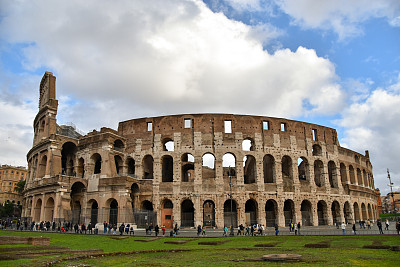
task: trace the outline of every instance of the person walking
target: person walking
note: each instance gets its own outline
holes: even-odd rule
[[[162,234],[164,237],[166,229],[165,225],[162,225],[161,230],[162,228]]]
[[[298,232],[297,224],[294,224],[294,232],[296,236]]]
[[[197,236],[201,236],[200,235],[202,231],[201,225],[198,225],[197,230]]]
[[[204,235],[205,237],[206,233],[205,230],[206,230],[205,226],[203,224],[202,231],[202,237]]]
[[[353,223],[352,230],[353,230],[353,234],[356,235],[356,227],[355,223]]]
[[[389,230],[389,221],[387,218],[385,221],[385,230]]]
[[[297,224],[298,232],[299,236],[300,235],[300,231],[301,225],[299,221]]]
[[[400,232],[400,223],[398,219],[396,222],[396,227],[397,233],[399,236]]]
[[[158,224],[157,224],[154,229],[155,231],[155,236],[157,237],[159,233],[159,228]]]
[[[377,221],[377,226],[379,230],[380,234],[384,234],[382,228],[382,224],[380,220]]]
[[[107,222],[105,220],[103,224],[104,229],[102,230],[104,230],[104,234],[107,234],[108,226]]]
[[[367,221],[367,229],[371,229],[371,222],[369,218]]]
[[[277,224],[275,224],[275,235],[278,236],[279,232],[279,228]]]
[[[227,237],[228,229],[226,225],[224,228],[223,236]]]
[[[341,225],[342,233],[344,235],[346,235],[346,225],[343,221]]]

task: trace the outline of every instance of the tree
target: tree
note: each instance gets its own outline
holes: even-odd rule
[[[19,181],[16,185],[14,189],[18,194],[22,194],[23,191],[25,186],[26,182],[25,180],[21,180],[23,181]]]

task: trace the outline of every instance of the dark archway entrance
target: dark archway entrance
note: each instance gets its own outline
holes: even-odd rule
[[[318,225],[327,225],[327,206],[325,202],[323,201],[319,201],[317,205],[318,223]]]
[[[224,204],[224,225],[228,227],[229,228],[233,223],[233,227],[237,227],[237,206],[236,201],[232,200],[226,200]]]
[[[336,201],[335,200],[332,204],[331,210],[332,214],[333,223],[334,225],[338,225],[341,224],[340,207],[339,203]]]
[[[250,199],[246,202],[245,206],[246,224],[248,225],[252,225],[257,224],[257,203],[255,200],[251,199]]]
[[[214,227],[215,225],[215,205],[213,201],[209,200],[208,200],[204,202],[203,207],[203,225],[205,226]]]
[[[294,204],[292,200],[286,200],[284,203],[284,212],[285,222],[285,226],[287,226],[292,222],[294,222]]]
[[[110,204],[110,208],[109,223],[115,225],[113,224],[117,224],[118,220],[118,202],[114,199],[113,199]]]
[[[312,212],[312,207],[311,203],[307,200],[303,200],[301,204],[302,226],[311,226],[313,225]]]
[[[90,221],[94,226],[98,221],[98,205],[97,201],[94,200],[92,203],[91,208],[91,212]]]
[[[266,226],[271,227],[275,226],[276,223],[277,225],[276,219],[277,209],[277,205],[275,201],[273,200],[268,200],[266,203],[265,209],[266,215]]]
[[[193,227],[194,225],[194,206],[191,200],[187,199],[183,201],[181,205],[181,226],[184,227]]]
[[[173,227],[173,204],[169,199],[165,199],[162,205],[161,216],[161,224],[165,226],[168,229],[172,229]]]

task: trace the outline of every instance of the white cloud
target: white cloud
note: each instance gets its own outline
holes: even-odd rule
[[[388,89],[379,88],[370,93],[366,99],[352,104],[343,113],[343,117],[338,124],[346,128],[345,137],[343,140],[351,149],[358,151],[370,150],[371,161],[374,167],[375,181],[375,186],[380,188],[384,194],[388,189],[387,185],[388,181],[385,169],[389,168],[393,174],[392,177],[396,185],[400,185],[400,167],[398,163],[398,151],[400,151],[400,95],[398,91],[391,90],[391,88],[398,88],[400,85],[400,77],[396,82],[388,87]]]
[[[360,28],[360,23],[364,22],[371,18],[386,18],[391,26],[399,26],[400,6],[399,0],[354,0],[350,1],[344,0],[329,1],[311,0],[275,0],[276,4],[286,13],[292,17],[294,23],[305,28],[317,28],[327,30],[331,29],[337,33],[340,39],[344,39],[351,36],[362,34],[362,28]]]

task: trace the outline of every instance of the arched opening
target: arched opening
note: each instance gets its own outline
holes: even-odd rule
[[[332,204],[331,208],[333,223],[334,225],[338,225],[341,224],[340,206],[337,201],[333,201]]]
[[[253,139],[249,138],[247,138],[242,141],[242,150],[245,151],[254,151],[254,143]]]
[[[301,204],[302,226],[311,226],[313,225],[312,206],[311,202],[307,200],[303,200]]]
[[[114,158],[115,166],[117,175],[122,175],[123,173],[123,162],[122,158],[118,155],[115,155]]]
[[[213,201],[209,200],[208,200],[204,202],[203,207],[203,225],[206,226],[211,227],[215,227],[215,205]]]
[[[321,162],[323,161],[318,160],[314,161],[314,180],[317,187],[322,187],[324,184],[323,167],[323,163]]]
[[[130,192],[131,200],[132,210],[133,214],[135,212],[137,203],[140,203],[138,202],[139,198],[139,191],[140,193],[139,187],[137,183],[133,183],[131,186],[131,194]]]
[[[363,202],[361,205],[362,216],[362,220],[364,221],[367,220],[367,211],[366,206]]]
[[[118,139],[114,141],[113,146],[114,150],[116,150],[122,152],[123,152],[124,148],[124,143],[119,139]]]
[[[356,223],[360,221],[360,213],[359,206],[357,202],[356,201],[353,205],[354,211],[354,219],[355,219],[354,223]]]
[[[194,225],[194,206],[191,200],[187,199],[183,201],[181,205],[181,226],[184,227],[193,227]]]
[[[128,157],[127,161],[128,171],[128,176],[134,177],[135,175],[135,160],[133,158],[129,157]]]
[[[38,199],[35,206],[34,211],[34,215],[33,217],[35,222],[40,222],[40,217],[42,204],[42,200],[40,199]]]
[[[146,155],[143,159],[143,178],[146,179],[153,179],[153,167],[154,161],[152,156],[150,155]]]
[[[357,179],[358,185],[362,186],[363,185],[362,176],[361,170],[358,168],[357,169]]]
[[[134,220],[137,226],[138,227],[143,228],[153,223],[153,227],[157,222],[157,214],[154,210],[153,205],[153,203],[147,200],[144,200],[141,204],[141,205],[140,209],[135,211],[134,214]]]
[[[168,138],[167,138],[165,139],[164,139],[162,143],[163,147],[163,151],[174,151],[174,141],[172,139]]]
[[[284,191],[287,192],[293,191],[294,190],[293,185],[293,178],[292,159],[288,156],[283,156],[282,161],[282,174]]]
[[[367,175],[365,169],[363,169],[363,182],[364,186],[369,187],[369,185]]]
[[[322,149],[320,145],[316,144],[314,144],[312,148],[312,155],[315,156],[322,156]]]
[[[299,180],[302,181],[309,181],[309,165],[308,161],[305,157],[301,157],[299,158],[298,159],[298,170]]]
[[[44,206],[45,212],[44,217],[44,221],[48,221],[52,222],[53,221],[54,207],[54,200],[51,196],[47,201],[45,207]]]
[[[267,155],[265,155],[263,159],[263,165],[264,179],[264,183],[274,183],[275,181],[275,161],[273,156],[269,154]]]
[[[38,176],[39,178],[43,178],[45,176],[46,172],[47,160],[47,156],[45,155],[43,156],[42,157],[39,165]]]
[[[325,202],[326,201],[320,201],[318,202],[317,207],[318,221],[318,225],[327,225],[327,206]]]
[[[182,182],[186,182],[193,181],[194,179],[194,159],[193,155],[189,154],[190,153],[185,153],[182,157]]]
[[[340,166],[340,172],[342,185],[345,185],[347,182],[347,172],[345,164],[341,163]]]
[[[237,221],[237,204],[235,200],[231,199],[224,201],[224,225],[229,227],[231,226],[236,227],[238,226]]]
[[[246,156],[245,156],[243,160],[244,172],[244,184],[251,184],[256,182],[256,172],[257,174],[256,167],[256,161],[254,157],[255,156],[248,155]]]
[[[82,222],[81,217],[81,203],[85,203],[84,200],[84,195],[86,191],[86,188],[84,184],[80,182],[76,182],[72,185],[70,196],[71,198],[70,202],[72,215],[72,222],[73,224],[77,223],[79,224]]]
[[[284,203],[284,210],[285,226],[288,226],[291,222],[295,222],[294,217],[294,202],[291,200],[286,200]]]
[[[151,202],[147,200],[146,200],[142,202],[142,210],[149,211],[153,211],[153,206],[152,202]]]
[[[92,163],[94,166],[93,174],[100,174],[101,172],[102,162],[100,154],[96,153],[92,155],[91,158]]]
[[[209,178],[210,180],[211,178],[214,179],[215,177],[215,159],[214,155],[210,153],[207,153],[203,155],[202,160],[202,178],[205,179]]]
[[[84,160],[81,156],[78,161],[77,174],[78,177],[84,178],[85,171],[84,164]]]
[[[166,155],[161,158],[162,166],[162,182],[173,182],[173,160],[172,156]]]
[[[336,188],[338,187],[337,174],[336,165],[333,161],[329,161],[328,164],[328,175],[331,188]]]
[[[71,176],[75,176],[74,164],[77,148],[75,144],[71,142],[67,142],[63,144],[61,153],[62,173],[64,175]]]
[[[351,223],[353,222],[352,215],[352,213],[349,202],[347,200],[344,205],[343,211],[344,215],[345,222],[346,224]]]
[[[90,221],[94,226],[98,221],[98,205],[97,201],[92,199],[93,200],[90,200],[88,204],[89,204],[90,210]]]
[[[351,184],[355,184],[356,183],[355,178],[355,173],[354,169],[352,165],[349,165],[349,169],[350,181]]]
[[[275,200],[270,199],[270,200],[267,201],[265,206],[266,218],[266,226],[269,227],[274,227],[276,223],[277,224],[276,217],[278,212],[277,209],[277,204]]]
[[[170,199],[165,199],[162,204],[162,208],[161,213],[162,218],[161,224],[165,226],[168,229],[172,229],[173,227],[173,204]]]
[[[222,166],[223,164],[223,176],[225,177],[229,177],[229,170],[231,176],[236,176],[236,161],[235,156],[231,153],[226,153],[225,155],[224,153],[222,160],[223,158]]]
[[[250,199],[246,201],[245,208],[246,224],[248,225],[252,225],[257,224],[257,203],[254,199]]]
[[[113,224],[117,224],[118,220],[118,202],[114,199],[113,199],[110,204],[110,206],[109,223],[115,225]]]
[[[368,219],[373,220],[374,219],[374,215],[373,215],[371,206],[372,205],[368,204]]]

